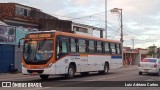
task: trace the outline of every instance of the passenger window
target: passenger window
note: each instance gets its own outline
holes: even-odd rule
[[[95,52],[94,43],[94,41],[89,41],[89,47],[88,45],[89,51],[91,53]]]
[[[116,54],[116,51],[115,44],[111,43],[110,46],[111,44],[110,48],[111,46],[111,50],[112,54]]]
[[[116,50],[117,54],[120,54],[120,44],[116,44]]]
[[[81,39],[78,40],[79,52],[86,52],[86,44],[85,40]]]
[[[70,39],[70,51],[72,52],[76,52],[76,44],[75,39]]]
[[[63,53],[67,53],[67,42],[62,42],[62,50],[61,48],[62,52]]]
[[[97,53],[102,53],[102,43],[101,42],[97,42]]]
[[[105,43],[104,48],[105,46],[105,53],[110,53],[109,47],[109,43]]]

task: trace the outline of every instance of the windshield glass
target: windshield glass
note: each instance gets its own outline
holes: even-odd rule
[[[24,61],[25,59],[26,63],[39,62],[43,63],[47,61],[52,57],[53,53],[53,46],[54,48],[53,44],[53,40],[49,40],[43,39],[45,40],[39,40],[35,41],[31,40],[25,41],[24,46]]]
[[[157,59],[143,59],[142,62],[149,62],[156,63]]]

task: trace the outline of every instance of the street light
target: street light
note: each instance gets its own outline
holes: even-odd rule
[[[111,12],[112,13],[116,13],[120,14],[121,17],[120,21],[121,19],[121,40],[120,38],[121,43],[121,47],[122,51],[121,49],[122,57],[122,61],[123,59],[123,24],[122,19],[123,21],[122,16],[122,9],[116,8],[110,10]]]

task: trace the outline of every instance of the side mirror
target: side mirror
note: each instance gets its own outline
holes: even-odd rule
[[[18,45],[18,47],[19,49],[21,44],[19,40]]]
[[[18,47],[19,49],[21,45],[20,41],[24,39],[25,38],[21,38],[20,40],[19,38]]]

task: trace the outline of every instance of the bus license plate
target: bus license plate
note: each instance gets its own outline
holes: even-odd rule
[[[149,70],[148,69],[144,69],[144,72],[148,72]]]
[[[31,76],[32,75],[38,75],[38,72],[32,72]]]

